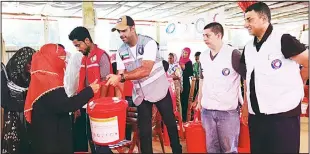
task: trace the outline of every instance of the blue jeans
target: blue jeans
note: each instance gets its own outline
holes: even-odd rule
[[[206,134],[206,141],[207,153],[237,153],[238,151],[238,143],[240,128],[240,121],[238,112],[235,110],[224,111],[212,110],[202,109],[201,116],[202,120],[202,124],[205,130]]]

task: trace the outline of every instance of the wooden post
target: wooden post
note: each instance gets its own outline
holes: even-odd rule
[[[88,29],[90,34],[93,41],[94,43],[95,41],[95,14],[93,2],[88,1],[84,0],[83,0],[82,4],[83,18],[83,23],[84,27],[86,27]]]
[[[45,44],[49,43],[49,27],[48,18],[47,17],[43,19],[44,25],[44,42]]]
[[[6,64],[8,60],[8,56],[6,52],[5,43],[4,39],[2,35],[2,32],[1,35],[2,40],[1,45],[1,50],[2,48],[1,53],[1,63],[2,61],[5,65]]]

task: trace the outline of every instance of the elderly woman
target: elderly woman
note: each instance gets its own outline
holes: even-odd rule
[[[26,153],[30,152],[28,148],[29,148],[29,144],[26,129],[26,124],[24,118],[23,110],[25,102],[27,90],[30,80],[30,72],[29,72],[32,56],[35,52],[35,50],[29,47],[23,47],[16,52],[11,58],[5,67],[2,63],[1,80],[1,106],[4,110],[4,127],[2,136],[1,149],[1,153]]]
[[[177,55],[174,53],[169,53],[168,61],[169,63],[169,67],[167,73],[167,74],[173,78],[175,87],[176,97],[176,104],[178,112],[182,115],[182,107],[180,98],[180,94],[183,88],[182,87],[182,71],[180,65],[179,66]]]
[[[69,153],[73,154],[73,146],[72,125],[69,113],[77,110],[87,103],[99,89],[99,84],[93,83],[77,94],[69,98],[68,97],[65,91],[63,82],[64,78],[65,61],[66,54],[63,47],[56,44],[45,44],[33,57],[31,71],[31,80],[26,100],[25,109],[25,116],[27,121],[31,123],[32,147],[34,153]]]

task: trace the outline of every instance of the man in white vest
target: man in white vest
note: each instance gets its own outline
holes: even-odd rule
[[[237,111],[240,86],[240,81],[239,68],[241,53],[236,49],[228,45],[224,44],[222,40],[224,33],[223,27],[220,23],[214,22],[204,26],[203,36],[204,40],[209,49],[201,53],[200,57],[201,69],[201,74],[198,98],[198,107],[201,111],[202,124],[206,133],[206,139],[207,153],[237,153],[238,142],[240,126],[239,114]]]
[[[118,75],[111,74],[107,76],[108,80],[107,84],[116,85],[130,79],[133,83],[133,91],[132,98],[135,104],[138,108],[138,120],[139,134],[142,153],[153,153],[152,144],[152,121],[151,123],[152,115],[152,110],[153,104],[155,104],[162,117],[163,120],[167,128],[173,153],[182,154],[182,148],[180,144],[179,139],[175,116],[174,115],[171,97],[169,91],[168,92],[169,84],[164,69],[161,56],[160,56],[157,44],[152,38],[142,35],[137,35],[135,29],[135,24],[132,18],[128,16],[122,16],[117,22],[116,26],[112,30],[113,33],[116,29],[119,33],[121,38],[124,43],[117,52],[116,56]]]
[[[244,104],[242,108],[242,118],[245,124],[248,122],[250,134],[251,153],[299,153],[300,143],[300,125],[301,101],[304,95],[303,86],[308,78],[308,50],[294,37],[286,33],[280,32],[270,24],[271,18],[270,8],[264,2],[258,2],[248,7],[245,12],[245,27],[254,38],[246,44],[245,48],[240,61],[240,66],[244,67],[246,71],[245,91],[246,95]],[[302,69],[298,68],[301,64]]]

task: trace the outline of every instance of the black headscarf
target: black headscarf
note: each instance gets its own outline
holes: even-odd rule
[[[8,78],[17,85],[21,87],[27,88],[29,86],[30,80],[30,66],[32,58],[32,56],[35,52],[35,50],[29,47],[24,47],[20,49],[11,57],[6,66],[6,70],[8,75]]]

